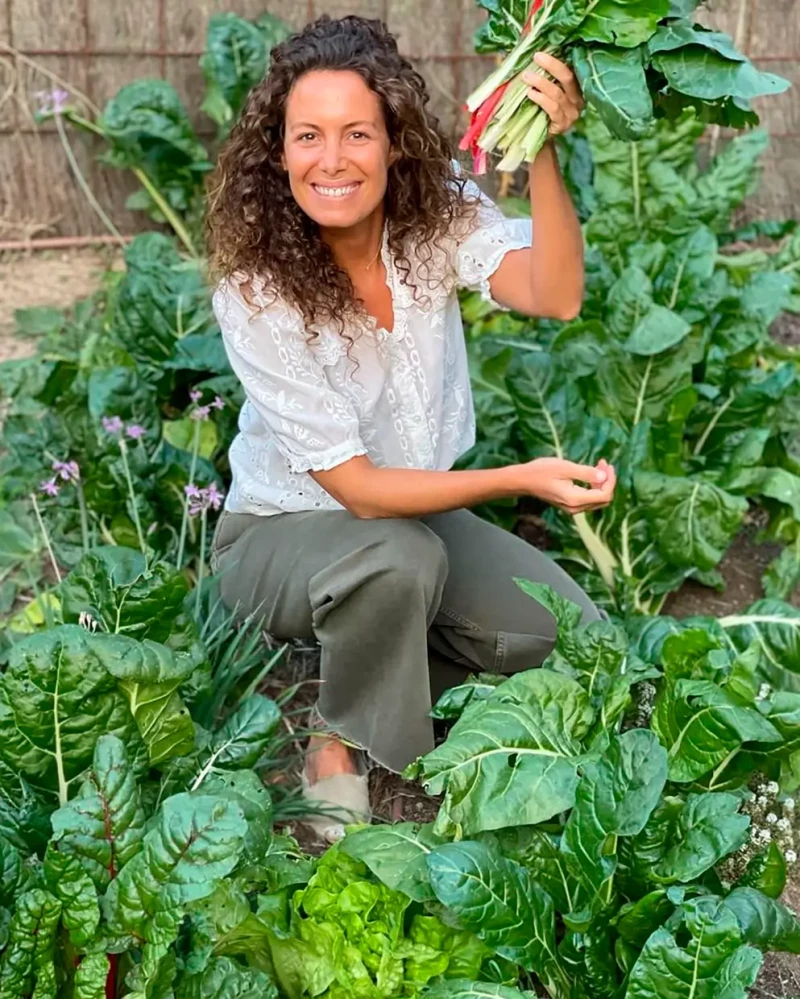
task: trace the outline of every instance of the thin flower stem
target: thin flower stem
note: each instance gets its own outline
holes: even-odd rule
[[[205,550],[206,544],[207,512],[204,508],[201,513],[201,524],[200,551],[196,586],[195,603],[195,617],[196,621],[200,622],[201,602],[201,592],[204,575]]]
[[[89,537],[88,514],[82,482],[79,480],[75,482],[78,499],[81,525],[82,541],[84,552],[85,554],[89,552],[91,546]]]
[[[58,583],[62,583],[62,577],[56,560],[54,554],[49,536],[46,528],[34,493],[30,495],[35,515],[45,543]]]
[[[126,245],[120,233],[98,202],[75,157],[63,124],[62,115],[57,112],[54,116],[57,131],[70,167],[77,182],[91,206],[108,230],[118,241],[122,248]]]
[[[137,499],[131,475],[127,452],[127,447],[124,439],[120,438],[119,443],[120,451],[132,506],[132,511],[138,539],[142,553],[147,559],[147,549],[143,533],[137,505]]]
[[[184,496],[184,503],[178,553],[176,563],[176,568],[179,572],[182,567],[185,547],[185,543],[188,525],[190,497]],[[200,422],[198,419],[195,423],[193,435],[190,470],[189,477],[189,483],[193,484],[199,450],[200,434]]]
[[[199,256],[195,248],[191,237],[178,216],[144,171],[137,167],[132,170],[137,178],[156,204],[171,226],[191,256],[198,260]]]

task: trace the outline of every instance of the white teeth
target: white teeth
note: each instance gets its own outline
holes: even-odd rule
[[[357,190],[358,185],[356,184],[345,187],[332,188],[330,187],[323,187],[319,185],[314,185],[315,190],[320,194],[326,197],[340,198],[353,193]]]

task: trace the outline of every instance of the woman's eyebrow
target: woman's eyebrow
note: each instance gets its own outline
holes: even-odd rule
[[[375,121],[365,119],[348,123],[342,127],[346,129],[361,125],[367,125],[374,128],[375,126]],[[291,124],[290,129],[302,128],[319,129],[320,127],[317,123],[307,122],[296,122]]]

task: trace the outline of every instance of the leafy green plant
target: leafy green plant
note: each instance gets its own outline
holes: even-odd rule
[[[474,115],[461,147],[473,151],[476,172],[485,173],[489,153],[498,148],[505,154],[497,169],[513,172],[524,161],[532,162],[546,141],[550,121],[544,110],[526,99],[527,85],[521,75],[526,69],[546,76],[546,71],[533,62],[535,52],[544,52],[571,61],[585,97],[617,138],[633,141],[647,136],[656,115],[674,118],[690,106],[706,121],[740,128],[759,123],[751,107],[752,98],[784,92],[790,84],[785,79],[758,71],[725,34],[708,30],[693,22],[695,3],[677,4],[662,0],[633,4],[612,0],[592,2],[565,0],[478,0],[478,6],[488,11],[488,20],[476,35],[477,51],[508,53],[502,63],[468,99],[467,107]]]
[[[787,605],[759,606],[733,620],[647,618],[627,632],[607,620],[580,627],[580,610],[545,587],[520,581],[524,590],[545,605],[558,621],[558,643],[544,666],[494,684],[478,680],[448,693],[437,713],[457,719],[445,741],[408,771],[444,799],[435,824],[352,829],[339,848],[362,862],[388,886],[470,932],[499,958],[538,980],[553,998],[720,995],[745,996],[755,981],[765,950],[800,952],[800,920],[777,900],[785,882],[787,861],[774,844],[752,835],[749,782],[759,773],[785,781],[796,744],[796,646],[800,632],[799,614]],[[481,972],[486,981],[436,984],[430,995],[516,995],[513,977],[501,980]],[[652,718],[635,723],[640,689],[655,684],[657,692]],[[722,879],[730,858],[746,853],[751,859],[733,881]],[[773,668],[775,660],[785,664],[781,684]]]
[[[771,596],[788,597],[799,570],[796,556],[800,509],[796,449],[800,392],[796,351],[777,345],[768,328],[783,310],[797,308],[796,234],[790,235],[772,255],[762,250],[731,252],[728,247],[731,214],[753,186],[765,136],[755,133],[734,139],[704,172],[697,168],[694,147],[703,127],[692,115],[636,144],[615,140],[596,117],[588,117],[584,134],[594,161],[595,207],[586,222],[587,288],[583,314],[575,323],[526,322],[467,305],[480,441],[466,462],[477,467],[553,454],[592,464],[602,455],[617,466],[619,484],[614,504],[598,516],[571,518],[549,509],[544,517],[557,554],[597,599],[623,614],[659,612],[667,595],[691,577],[713,586],[722,585],[716,568],[742,524],[751,499],[770,514],[765,536],[785,542],[787,550],[765,579]],[[583,156],[586,150],[576,143],[567,157]]]

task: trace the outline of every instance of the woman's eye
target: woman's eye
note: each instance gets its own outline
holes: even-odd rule
[[[304,133],[298,137],[300,141],[309,141],[309,140],[313,141],[317,136],[313,133]]]
[[[357,139],[367,139],[370,137],[366,133],[362,132],[353,132],[350,137]]]

